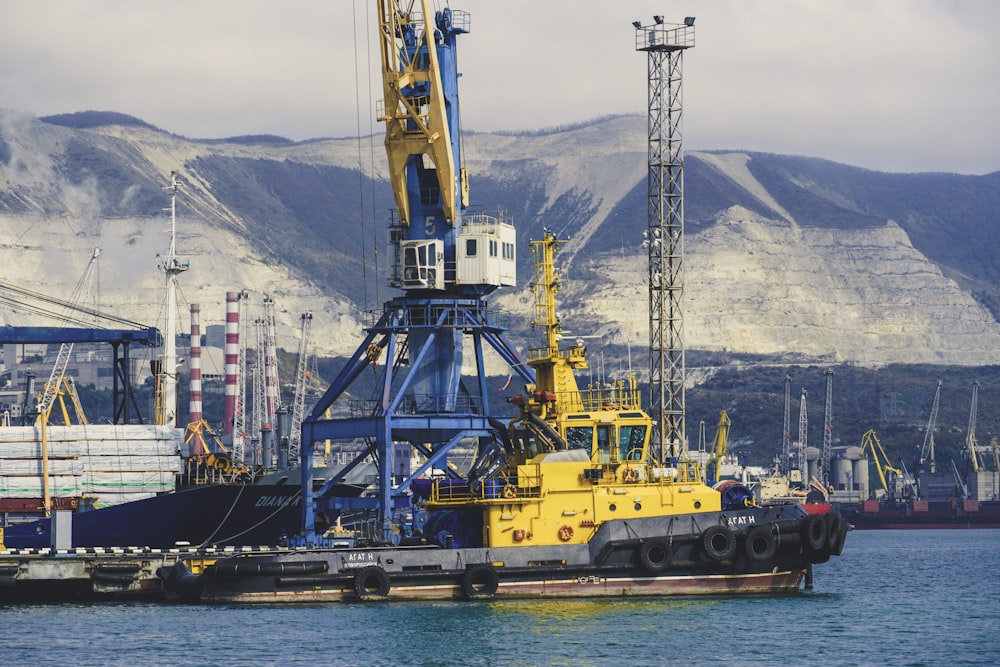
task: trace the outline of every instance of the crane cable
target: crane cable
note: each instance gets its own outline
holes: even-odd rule
[[[364,227],[366,209],[364,181],[365,177],[363,161],[364,153],[361,126],[361,98],[359,46],[357,30],[358,18],[355,2],[352,8],[355,66],[356,122],[360,205],[361,251],[363,290],[362,310],[367,309],[369,304],[368,286],[369,282],[367,277],[368,263],[367,237]],[[373,283],[375,292],[374,297],[376,304],[379,299],[378,275],[379,271],[375,197],[375,150],[373,142],[374,132],[371,113],[369,115],[368,147],[370,168],[369,178],[371,191],[370,196],[374,267],[375,279]],[[366,4],[365,18],[366,22],[366,52],[368,92],[367,99],[372,100],[371,79],[372,75],[370,13]]]
[[[360,225],[362,231],[361,238],[362,285],[363,293],[362,309],[367,308],[368,298],[367,259],[367,244],[364,229],[365,198],[364,191],[364,174],[362,162],[361,108],[358,53],[357,14],[357,3],[352,1],[352,20],[355,62],[356,129],[357,137],[359,192],[360,204],[359,209],[361,218]]]
[[[88,307],[22,288],[9,283],[0,282],[0,303],[6,304],[15,309],[20,309],[33,314],[42,315],[59,321],[86,326],[90,323],[85,318],[68,314],[74,311],[93,318],[137,329],[149,329],[149,326]],[[66,313],[48,309],[8,295],[2,292],[16,294],[23,298],[34,299],[63,309]]]

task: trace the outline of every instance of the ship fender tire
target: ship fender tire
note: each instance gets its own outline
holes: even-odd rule
[[[847,520],[840,516],[838,516],[835,538],[832,543],[829,550],[830,554],[836,556],[840,556],[844,547],[849,526]]]
[[[728,560],[732,558],[736,551],[736,541],[734,533],[728,527],[720,525],[715,525],[710,527],[703,532],[701,542],[706,555],[711,559],[719,562]]]
[[[491,598],[496,594],[499,582],[498,574],[492,566],[485,564],[477,564],[469,567],[463,574],[461,580],[462,592],[467,600]]]
[[[775,556],[778,545],[778,540],[772,531],[771,526],[761,525],[750,529],[747,533],[745,543],[745,552],[748,558],[756,562],[765,562],[770,560]]]
[[[390,583],[388,575],[380,566],[369,566],[358,571],[354,578],[354,592],[361,601],[377,601],[386,599],[390,590]]]
[[[837,545],[841,530],[841,524],[845,522],[840,515],[834,512],[829,512],[825,517],[827,533],[826,550],[833,555]],[[840,555],[838,553],[834,555]]]
[[[827,527],[825,518],[821,515],[808,515],[803,519],[800,530],[803,541],[809,552],[818,553],[825,550],[827,534]]]
[[[640,564],[645,571],[651,574],[657,574],[665,570],[669,567],[672,557],[672,547],[668,540],[661,538],[654,538],[643,542],[639,552]]]
[[[205,582],[202,576],[189,573],[180,575],[173,583],[173,587],[178,599],[183,602],[188,603],[195,603],[200,601],[205,589]]]

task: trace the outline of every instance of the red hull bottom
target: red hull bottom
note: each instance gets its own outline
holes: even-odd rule
[[[681,575],[653,577],[605,577],[594,575],[536,581],[505,581],[499,584],[496,592],[489,599],[571,598],[700,595],[786,594],[798,592],[805,574],[804,570],[771,573],[714,575]],[[352,587],[313,590],[244,592],[232,594],[204,595],[200,601],[206,603],[309,603],[356,602],[357,598]],[[464,596],[461,586],[448,584],[436,585],[393,586],[384,600],[462,600]]]

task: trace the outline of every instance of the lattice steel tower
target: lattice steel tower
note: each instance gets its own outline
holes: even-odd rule
[[[682,91],[682,62],[684,50],[694,46],[694,18],[687,17],[682,24],[665,24],[662,16],[654,16],[654,24],[644,25],[638,21],[633,22],[636,32],[636,49],[648,54],[648,221],[644,244],[648,251],[650,382],[650,411],[654,424],[653,448],[663,460],[677,456],[685,447],[685,369],[681,299],[683,292],[683,218]]]

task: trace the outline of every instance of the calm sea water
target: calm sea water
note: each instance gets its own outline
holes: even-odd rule
[[[993,530],[949,531],[852,531],[842,556],[816,568],[814,590],[779,597],[640,599],[434,603],[379,603],[318,606],[214,607],[104,604],[96,605],[0,606],[0,658],[5,666],[113,666],[416,665],[804,665],[823,667],[854,665],[1000,665],[1000,531]]]

